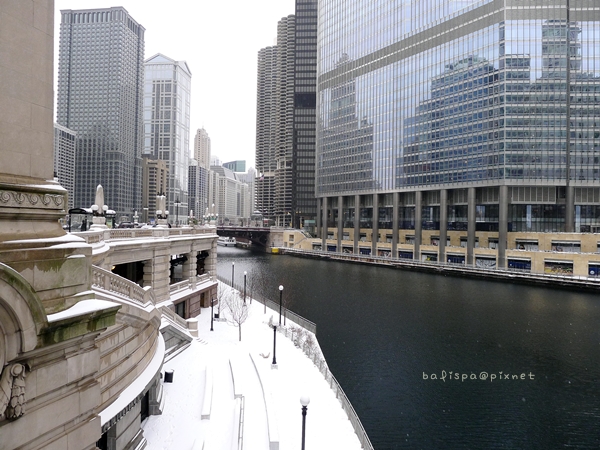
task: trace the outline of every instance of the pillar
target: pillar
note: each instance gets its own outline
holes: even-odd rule
[[[323,197],[322,202],[323,200],[322,215],[323,215],[322,219],[323,223],[322,232],[321,239],[322,237],[322,249],[323,251],[327,251],[327,246],[328,222],[328,201],[327,197]]]
[[[337,235],[337,251],[342,254],[342,247],[343,225],[343,197],[338,195],[338,212]]]
[[[322,198],[318,198],[317,200],[317,204],[316,225],[316,235],[317,237],[322,236],[322,227],[321,220],[322,214],[319,214],[320,211],[322,211],[322,207],[323,201],[322,203]]]
[[[378,221],[379,215],[379,194],[373,194],[373,209],[372,216],[373,220],[372,231],[372,238],[371,236],[372,246],[371,253],[373,256],[377,256],[377,247],[379,235],[379,225]]]
[[[422,236],[422,191],[415,191],[415,232],[414,247],[414,251],[413,260],[421,260],[420,254],[421,256],[420,249]]]
[[[355,195],[355,204],[354,227],[354,248],[353,250],[354,254],[358,254],[359,252],[360,225],[360,195]]]
[[[394,191],[393,196],[393,222],[392,229],[393,227],[392,242],[392,255],[391,253],[392,258],[398,258],[397,244],[398,246],[398,230],[399,198],[399,193]]]
[[[508,186],[503,185],[499,187],[499,235],[497,253],[497,267],[503,269],[507,267],[506,262],[507,236],[508,230],[508,208],[509,204],[508,197]]]
[[[439,253],[438,260],[442,262],[446,262],[445,249],[447,241],[447,225],[448,221],[447,212],[447,206],[448,192],[445,188],[440,191],[440,218],[439,241]]]
[[[566,188],[566,193],[565,216],[565,232],[574,232],[574,221],[575,201],[574,186],[568,185]],[[567,176],[571,176],[568,173]]]
[[[474,252],[476,232],[476,190],[474,187],[470,187],[467,192],[468,206],[467,218],[468,222],[467,239],[467,247],[466,264],[470,266],[474,265]]]

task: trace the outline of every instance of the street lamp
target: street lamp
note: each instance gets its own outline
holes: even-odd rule
[[[243,300],[244,298],[244,304],[246,304],[246,279],[247,273],[248,272],[244,271],[244,295]]]
[[[176,226],[178,226],[179,225],[178,220],[178,214],[180,202],[178,197],[177,197],[174,203],[176,207]]]
[[[273,330],[274,328],[274,340],[273,351],[273,355],[272,366],[276,366],[277,365],[276,358],[276,335],[277,325],[274,325]]]
[[[210,331],[214,331],[213,327],[214,311],[214,305],[215,299],[214,294],[211,299],[211,326]]]
[[[231,285],[233,289],[234,283],[234,262],[232,262],[232,272]]]
[[[305,425],[306,421],[307,407],[310,402],[310,399],[308,395],[305,394],[300,397],[300,402],[302,406],[302,433],[301,450],[305,450]]]
[[[280,313],[279,322],[279,326],[281,326],[282,308],[282,298],[283,286],[281,285],[279,286],[280,296]]]
[[[143,219],[146,224],[148,223],[148,207],[143,207],[143,213],[144,219]]]

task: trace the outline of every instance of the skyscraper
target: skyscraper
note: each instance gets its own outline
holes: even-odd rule
[[[76,133],[69,129],[54,123],[54,173],[59,183],[68,191],[68,209],[74,208],[74,191],[75,169],[76,141]]]
[[[168,170],[168,187],[165,193],[167,208],[171,213],[168,219],[172,222],[177,218],[186,217],[188,213],[188,191],[190,107],[191,73],[185,61],[176,61],[161,54],[157,54],[145,60],[144,115],[144,147],[143,154],[166,162]]]
[[[316,202],[314,190],[316,83],[317,0],[296,0],[296,14],[280,19],[277,28],[277,46],[262,49],[259,53],[258,63],[256,160],[258,174],[256,190],[257,209],[279,226],[314,227],[316,213]]]
[[[195,172],[194,182],[195,196],[192,203],[190,200],[190,209],[194,209],[196,217],[200,217],[206,213],[206,209],[210,206],[208,202],[208,186],[209,174],[211,163],[211,141],[207,132],[203,127],[197,130],[194,140],[194,158],[195,168],[190,167],[190,173]]]
[[[532,268],[530,256],[513,250],[544,249],[595,252],[579,233],[600,230],[600,109],[600,61],[598,56],[600,15],[596,5],[582,1],[562,2],[437,0],[426,2],[391,2],[376,4],[367,0],[354,0],[345,4],[326,0],[320,1],[319,40],[317,186],[323,229],[337,228],[339,239],[346,235],[357,253],[359,240],[372,233],[371,253],[381,253],[378,243],[391,243],[391,256],[488,266]],[[573,272],[573,259],[541,262],[550,271],[558,265]],[[487,255],[477,247],[492,249]],[[527,236],[523,233],[552,234]]]
[[[142,139],[142,106],[144,38],[144,29],[121,6],[111,8],[61,11],[58,82],[57,123],[77,132],[77,152],[75,162],[75,188],[74,203],[76,207],[89,207],[94,201],[96,186],[100,183],[104,188],[106,204],[119,215],[130,215],[141,206],[142,169],[141,165]]]

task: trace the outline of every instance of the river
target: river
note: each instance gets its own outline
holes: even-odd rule
[[[317,337],[329,366],[354,406],[375,449],[600,449],[600,297],[596,294],[407,271],[395,269],[260,253],[234,248],[218,247],[218,274],[230,279],[234,262],[236,284],[243,285],[243,272],[247,271],[248,288],[279,301],[279,284],[284,286],[283,295],[290,309],[317,324]]]

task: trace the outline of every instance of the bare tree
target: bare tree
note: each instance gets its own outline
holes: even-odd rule
[[[228,317],[227,321],[235,326],[239,328],[239,341],[243,340],[242,339],[242,325],[248,317],[248,305],[244,303],[242,296],[236,291],[234,292],[229,292],[224,297],[225,306],[230,313],[230,317]]]
[[[222,283],[219,283],[217,288],[217,292],[216,297],[218,308],[217,316],[220,318],[221,308],[221,304],[223,304],[226,300],[226,298],[228,294],[228,286]]]

